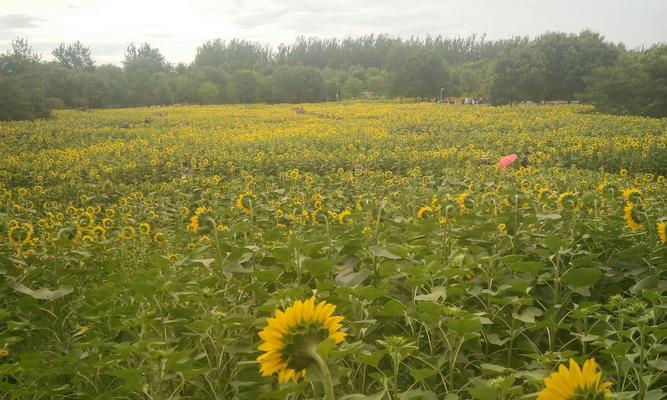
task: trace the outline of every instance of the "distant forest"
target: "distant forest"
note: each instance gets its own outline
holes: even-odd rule
[[[594,104],[600,112],[661,117],[667,115],[667,44],[659,44],[647,49],[628,50],[622,45],[606,41],[600,34],[587,30],[577,34],[549,32],[532,39],[523,37],[492,41],[477,35],[461,38],[432,37],[403,39],[386,35],[373,35],[342,39],[298,38],[292,43],[275,48],[241,39],[207,41],[198,47],[194,61],[189,64],[168,62],[158,49],[147,43],[128,45],[121,67],[113,65],[97,65],[89,48],[79,42],[62,44],[52,51],[53,61],[45,63],[25,39],[14,39],[11,50],[0,56],[0,120],[47,118],[53,109],[70,108],[80,109],[180,104],[267,103],[336,101],[366,97],[426,100],[441,98],[474,98],[490,104],[506,104],[524,101],[578,100]]]

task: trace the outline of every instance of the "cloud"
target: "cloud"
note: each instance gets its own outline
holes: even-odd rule
[[[34,28],[38,26],[37,22],[43,21],[42,19],[34,17],[29,15],[23,14],[7,14],[5,15],[0,15],[0,36],[5,35],[9,35],[19,33],[28,29]]]

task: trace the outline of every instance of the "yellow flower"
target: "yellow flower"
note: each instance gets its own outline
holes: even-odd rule
[[[498,225],[498,230],[501,232],[505,232],[506,228],[506,224],[502,223]]]
[[[597,371],[597,364],[594,359],[587,359],[581,369],[575,360],[570,359],[569,364],[569,370],[565,365],[561,364],[558,371],[553,373],[544,380],[545,387],[540,393],[537,400],[564,400],[585,399],[600,400],[604,399],[606,395],[610,393],[611,382],[601,382],[602,373]]]
[[[10,351],[5,346],[4,348],[0,348],[0,358],[4,358],[9,356],[10,355]]]
[[[147,235],[150,233],[151,229],[151,227],[149,223],[140,223],[139,225],[139,229],[142,234]]]
[[[238,197],[235,203],[237,209],[246,214],[251,214],[252,212],[251,201],[247,206],[245,201],[243,200],[247,197],[254,198],[253,194],[248,193],[244,193],[246,194],[241,193]]]
[[[211,211],[211,208],[201,206],[196,209],[194,215],[190,219],[190,223],[187,228],[197,234],[200,233],[205,233],[204,231],[208,232],[211,228],[211,221],[207,219],[207,216],[203,214]]]
[[[660,241],[662,245],[667,245],[667,222],[658,222],[656,227],[659,235]]]
[[[133,239],[136,233],[134,228],[130,226],[125,226],[122,231],[121,236],[123,240],[129,240]]]
[[[165,237],[164,233],[160,232],[155,232],[152,237],[154,242],[157,244],[163,244],[165,241]]]
[[[632,202],[627,202],[624,211],[624,219],[629,229],[633,231],[640,230],[643,226],[643,221],[640,213],[637,209]]]
[[[96,236],[94,237],[102,238],[106,237],[107,230],[102,226],[98,225],[99,226],[95,226],[92,230],[92,233]]]
[[[7,235],[9,242],[13,245],[17,247],[22,244],[27,244],[31,242],[34,231],[33,225],[29,223],[14,223],[13,220],[10,224],[10,228]]]
[[[315,296],[303,302],[298,300],[284,311],[276,310],[274,318],[268,318],[267,326],[258,334],[263,341],[258,348],[265,353],[256,358],[260,363],[260,371],[263,376],[270,376],[278,372],[279,383],[283,383],[291,380],[295,382],[306,375],[306,370],[313,360],[309,354],[322,342],[330,338],[337,344],[344,341],[346,333],[340,330],[344,317],[338,316],[333,316],[336,306],[323,301],[315,305]]]
[[[351,213],[349,210],[345,210],[340,213],[337,216],[339,224],[345,224],[345,218],[352,214]]]
[[[622,192],[626,200],[635,200],[638,198],[640,198],[642,193],[639,189],[632,187],[634,188],[623,189]]]
[[[575,192],[571,192],[567,191],[559,195],[557,202],[558,201],[559,208],[563,209],[568,205],[573,205],[573,204],[575,200]]]
[[[467,198],[469,194],[468,192],[464,192],[457,196],[456,200],[460,212],[464,212],[467,208],[466,203]]]
[[[418,210],[416,216],[421,219],[422,218],[424,217],[424,213],[425,214],[428,212],[433,212],[433,208],[427,205],[424,205]]]

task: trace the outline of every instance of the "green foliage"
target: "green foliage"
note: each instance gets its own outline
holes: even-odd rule
[[[660,117],[667,116],[667,66],[667,45],[659,45],[643,53],[629,53],[620,58],[618,63],[612,66],[597,69],[586,79],[587,85],[586,91],[581,95],[582,99],[589,101],[595,105],[599,111],[617,114],[633,114]]]
[[[231,80],[233,86],[234,102],[243,103],[255,103],[259,101],[262,88],[258,77],[253,71],[247,70],[242,70],[232,73]]]
[[[616,61],[620,51],[619,47],[604,41],[604,37],[590,31],[583,31],[577,35],[553,32],[540,35],[533,41],[506,48],[495,61],[492,85],[489,93],[494,103],[507,103],[526,100],[536,101],[549,100],[573,100],[577,94],[583,91],[585,87],[584,79],[596,68],[613,65]]]
[[[23,120],[47,118],[51,113],[50,101],[48,101],[40,65],[25,67],[22,72],[11,76],[4,76],[0,75],[0,121],[11,120]]]
[[[214,104],[219,101],[220,94],[218,88],[213,82],[208,81],[201,84],[198,89],[197,94],[197,98],[199,103],[204,104]]]
[[[299,102],[319,102],[326,100],[326,92],[321,71],[311,66],[289,67],[279,67],[272,75],[270,79],[271,101],[276,102],[298,103]]]
[[[390,88],[392,94],[401,97],[431,98],[439,95],[441,87],[447,86],[449,78],[448,68],[444,65],[441,57],[433,51],[425,49],[416,49],[405,47],[400,47],[395,49],[389,57],[388,68],[392,75],[392,82]]]
[[[325,342],[316,349],[327,356],[339,399],[535,399],[545,377],[567,359],[596,358],[620,399],[660,399],[667,386],[665,347],[667,340],[667,246],[660,243],[654,224],[667,216],[667,166],[654,163],[665,152],[667,120],[592,114],[588,106],[542,107],[477,107],[387,102],[353,102],[342,104],[307,104],[305,114],[295,114],[292,105],[176,107],[56,112],[48,121],[0,122],[0,305],[0,399],[321,399],[322,391],[313,370],[300,383],[277,384],[275,377],[262,377],[258,369],[258,333],[276,310],[311,295],[335,305],[347,336],[341,345]],[[535,149],[529,167],[501,170],[475,162],[485,155],[495,160],[520,143]],[[632,201],[641,202],[647,223],[637,231],[628,229],[623,217],[627,188],[637,188]],[[197,230],[190,227],[194,215],[202,216]],[[467,193],[466,209],[460,208],[460,193]],[[432,211],[416,216],[424,204]]]
[[[52,54],[54,57],[54,62],[70,69],[79,69],[90,70],[94,68],[94,62],[91,57],[90,48],[85,47],[81,42],[77,41],[67,46],[62,42],[57,48],[53,50]]]
[[[433,37],[402,39],[379,34],[343,39],[297,38],[294,43],[275,48],[241,39],[207,41],[200,46],[192,64],[171,65],[158,49],[147,43],[127,46],[121,68],[111,65],[95,66],[90,50],[78,41],[68,44],[63,43],[53,50],[54,62],[43,63],[26,39],[14,39],[11,50],[0,56],[0,76],[15,82],[3,84],[17,96],[16,101],[4,100],[4,107],[18,107],[22,110],[2,110],[4,118],[35,118],[46,115],[42,110],[43,104],[78,109],[199,103],[313,102],[337,100],[359,98],[363,94],[373,97],[397,97],[421,100],[439,98],[467,97],[495,104],[581,99],[595,104],[601,112],[638,114],[659,117],[665,115],[665,45],[642,51],[627,52],[622,46],[606,41],[597,33],[586,30],[578,34],[548,32],[531,40],[526,37],[489,41],[483,36],[474,35],[464,38]],[[39,82],[30,82],[18,76],[37,65],[41,66]],[[219,93],[215,96],[199,94],[200,87],[210,81]],[[34,100],[40,103],[33,106],[35,112],[26,112],[26,104]],[[50,100],[44,103],[36,93],[41,91]]]
[[[350,99],[359,98],[364,90],[365,86],[363,81],[353,76],[350,76],[344,81],[342,91],[344,99]]]

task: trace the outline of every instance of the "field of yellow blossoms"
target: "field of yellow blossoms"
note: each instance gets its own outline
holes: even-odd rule
[[[667,120],[599,115],[582,105],[501,107],[352,102],[331,104],[277,105],[150,108],[88,111],[59,111],[46,122],[0,122],[0,399],[426,399],[667,399]],[[500,156],[528,153],[528,160],[501,171],[495,165]]]

